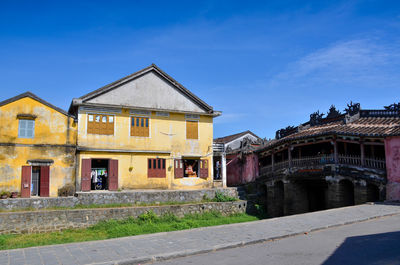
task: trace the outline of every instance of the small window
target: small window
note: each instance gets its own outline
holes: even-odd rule
[[[112,135],[114,134],[114,116],[112,115],[107,115],[101,114],[103,115],[92,114],[88,114],[87,127],[87,133],[90,134]]]
[[[158,169],[161,169],[161,161],[162,160],[158,159]]]
[[[151,159],[148,159],[148,168],[151,169]]]
[[[198,121],[186,121],[186,138],[189,139],[198,139]]]
[[[165,161],[167,160],[163,159],[162,160],[162,169],[165,169]]]
[[[167,112],[156,112],[156,116],[167,117],[169,117],[169,113]]]
[[[156,165],[156,159],[153,159],[153,168],[156,169],[157,168]]]
[[[131,123],[131,136],[149,137],[149,118],[145,117],[131,117],[132,122]]]
[[[35,121],[33,120],[20,119],[19,122],[19,130],[18,134],[19,138],[34,138],[34,135]]]

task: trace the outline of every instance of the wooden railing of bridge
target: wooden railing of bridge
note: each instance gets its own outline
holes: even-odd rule
[[[273,165],[269,165],[260,167],[260,175],[264,175],[280,170],[284,169],[297,168],[305,168],[316,167],[325,165],[329,164],[348,165],[356,166],[373,169],[386,170],[386,163],[385,159],[377,158],[370,158],[366,157],[362,160],[361,156],[349,155],[338,155],[336,163],[333,155],[319,155],[317,156],[311,156],[299,158],[294,158],[290,160],[292,161],[287,160],[278,162]]]

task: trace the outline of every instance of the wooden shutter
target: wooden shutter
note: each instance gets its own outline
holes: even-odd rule
[[[198,122],[196,121],[186,121],[186,138],[189,139],[198,139]]]
[[[113,135],[114,133],[114,127],[115,117],[110,115],[110,116],[107,117],[107,131],[109,135]],[[113,121],[111,122],[110,123],[110,119],[112,116]]]
[[[81,172],[81,191],[90,191],[91,189],[91,159],[82,159]]]
[[[22,166],[21,179],[21,197],[24,198],[29,198],[31,193],[31,179],[32,167],[30,166]]]
[[[109,170],[108,174],[109,184],[109,189],[110,191],[114,191],[118,190],[118,160],[109,160]]]
[[[150,122],[149,118],[143,117],[131,117],[131,136],[148,137],[149,137],[149,122]]]
[[[205,179],[209,178],[208,177],[208,160],[200,160],[200,178]]]
[[[157,159],[160,161],[156,164],[159,166],[158,171],[158,177],[162,178],[166,178],[166,160],[164,159]]]
[[[148,162],[148,166],[147,164],[148,172],[148,178],[152,178],[153,176],[153,171],[154,173],[153,168],[153,159],[150,159],[149,157]]]
[[[144,120],[144,126],[143,131],[144,129],[143,136],[145,137],[149,137],[149,118],[143,118]]]
[[[90,114],[88,114],[87,117],[87,133],[90,134],[94,133],[94,119],[95,119],[94,115]],[[89,116],[92,116],[93,117],[92,121],[89,120]]]
[[[50,167],[48,166],[41,166],[40,169],[40,187],[39,185],[40,190],[39,195],[42,197],[49,197],[50,181]]]
[[[90,134],[114,135],[114,127],[115,117],[112,115],[88,114],[87,117],[87,133]],[[93,116],[93,120],[91,123],[89,120],[89,115]],[[100,117],[100,118],[99,122],[96,122],[96,116]],[[113,117],[113,122],[110,122],[110,117]]]
[[[165,178],[166,176],[166,160],[164,159],[148,159],[148,178]]]
[[[179,178],[183,178],[184,174],[183,167],[183,161],[180,159],[175,159],[174,162],[174,176],[176,179]]]

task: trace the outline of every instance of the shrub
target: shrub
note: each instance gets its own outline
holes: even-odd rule
[[[265,205],[261,204],[255,204],[256,216],[261,219],[264,219],[268,217],[267,213],[265,209]]]
[[[58,189],[58,196],[62,197],[73,196],[75,192],[75,186],[72,184],[67,184],[61,188]]]
[[[220,191],[216,191],[215,193],[215,197],[214,197],[213,201],[218,202],[224,202],[237,201],[237,198],[230,196],[226,195]]]
[[[204,194],[202,199],[204,200],[202,201],[211,201],[211,200],[208,196],[207,194]]]
[[[159,220],[159,217],[152,211],[147,211],[147,212],[142,214],[138,216],[138,220],[144,223],[152,223]]]
[[[1,191],[0,194],[1,197],[4,198],[9,198],[11,196],[11,192],[7,191]]]

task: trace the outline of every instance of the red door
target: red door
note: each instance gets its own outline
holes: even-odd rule
[[[91,159],[82,159],[81,176],[81,191],[90,191],[91,189]]]
[[[50,167],[48,166],[41,166],[40,169],[40,191],[39,195],[42,197],[49,197],[49,189]]]
[[[32,167],[30,166],[22,166],[21,181],[21,197],[24,198],[29,198],[31,193],[31,177]]]
[[[109,170],[108,174],[109,182],[109,190],[112,191],[116,191],[118,188],[118,160],[109,160]]]
[[[200,160],[200,178],[205,179],[209,178],[208,177],[208,160]]]
[[[183,178],[184,174],[183,169],[183,161],[180,159],[175,159],[174,162],[174,174],[175,178]]]

